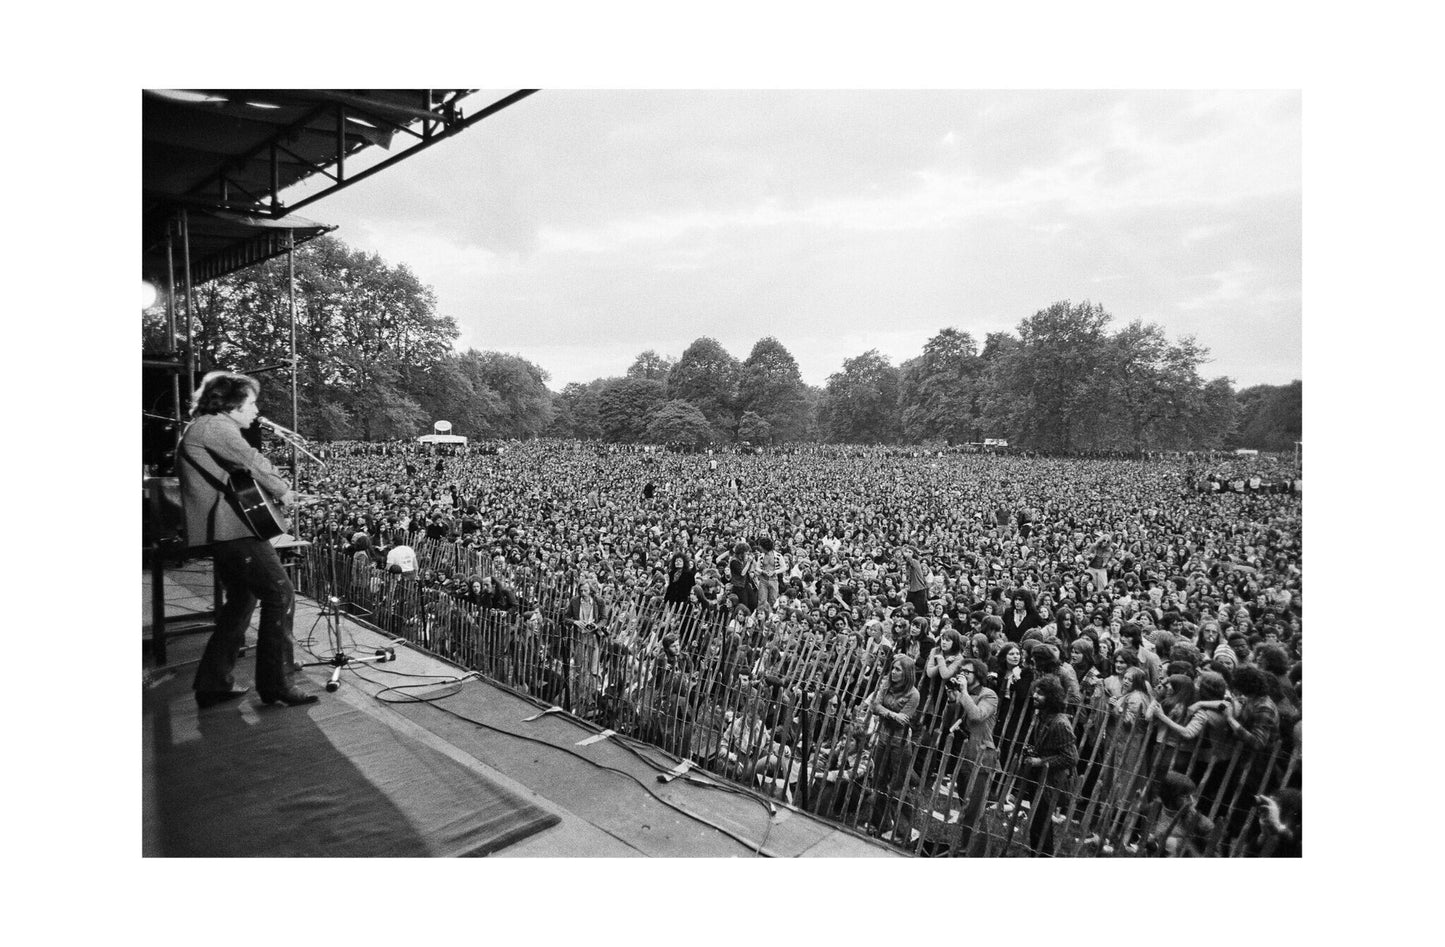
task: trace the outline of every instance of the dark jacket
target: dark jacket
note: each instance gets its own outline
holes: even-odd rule
[[[262,489],[277,499],[289,490],[289,484],[260,452],[246,442],[237,423],[225,414],[205,414],[197,417],[187,426],[178,449],[178,471],[185,511],[187,542],[194,546],[234,539],[254,537],[254,533],[241,515],[238,507],[223,487],[232,469],[247,471]],[[280,525],[285,530],[289,525],[283,520]]]
[[[573,596],[569,604],[566,614],[567,619],[574,621],[580,620],[582,606],[582,597],[580,593]],[[606,608],[604,602],[599,598],[594,596],[592,600],[593,613],[592,620],[595,624],[601,625],[606,620]]]

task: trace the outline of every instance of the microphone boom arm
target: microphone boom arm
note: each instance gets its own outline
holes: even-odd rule
[[[305,445],[305,439],[295,432],[264,417],[258,417],[257,421],[269,429],[283,440],[315,462],[324,469],[328,465],[310,451]]]

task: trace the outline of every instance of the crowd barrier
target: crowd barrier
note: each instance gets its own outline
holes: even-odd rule
[[[1239,856],[1258,853],[1256,796],[1300,783],[1300,754],[1278,744],[1258,752],[1231,740],[1201,738],[1182,744],[1150,720],[1130,720],[1103,700],[1072,704],[1067,708],[1080,751],[1076,774],[1046,781],[1029,767],[1035,715],[1027,684],[1002,695],[993,748],[980,750],[950,729],[958,708],[944,687],[929,688],[918,660],[923,703],[907,733],[890,742],[870,704],[885,670],[881,656],[847,635],[829,642],[805,633],[784,644],[761,626],[743,628],[644,596],[610,603],[604,622],[584,625],[566,618],[574,587],[533,583],[517,590],[526,608],[480,608],[412,576],[389,573],[365,559],[319,546],[309,550],[299,569],[302,594],[336,596],[379,629],[622,736],[642,740],[719,777],[925,856]],[[421,568],[488,577],[491,561],[450,543],[418,543]],[[1169,771],[1186,773],[1199,788],[1196,805],[1177,811],[1166,810],[1156,790]]]

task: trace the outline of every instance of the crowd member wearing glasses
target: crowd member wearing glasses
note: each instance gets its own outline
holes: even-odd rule
[[[987,686],[988,674],[987,665],[980,659],[967,659],[957,675],[963,684],[953,689],[957,717],[948,732],[962,738],[961,744],[950,742],[950,751],[958,758],[953,770],[951,792],[961,800],[959,851],[972,855],[981,855],[987,840],[982,834],[975,835],[975,829],[983,816],[988,800],[991,774],[997,770],[999,758],[993,734],[998,708],[998,695]],[[946,756],[945,767],[952,761]]]

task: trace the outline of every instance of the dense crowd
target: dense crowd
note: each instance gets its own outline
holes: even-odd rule
[[[653,740],[744,779],[788,773],[793,715],[757,709],[787,694],[827,703],[833,718],[858,721],[856,730],[824,736],[822,771],[868,771],[861,822],[879,833],[899,823],[887,804],[907,786],[963,759],[1021,775],[1016,783],[985,779],[949,787],[970,818],[989,801],[1008,809],[1033,802],[1029,847],[1051,850],[1051,813],[1085,780],[1094,791],[1156,744],[1224,760],[1231,748],[1298,758],[1302,713],[1301,507],[1298,471],[1289,457],[1063,458],[830,447],[686,455],[575,442],[530,441],[439,452],[414,444],[332,444],[322,453],[326,468],[305,467],[301,489],[324,497],[297,525],[304,536],[361,569],[412,585],[449,609],[512,613],[528,626],[565,620],[600,632],[590,663],[588,705],[603,713],[624,673],[608,664],[628,660],[648,683],[692,693],[685,740],[654,720]],[[1211,828],[1200,804],[1220,795],[1223,768],[1163,765],[1153,772],[1149,790],[1172,821],[1119,843],[1200,849]],[[1259,798],[1252,845],[1280,854],[1299,851],[1298,769]],[[1205,492],[1197,487],[1207,477],[1290,485],[1287,489]],[[1077,734],[1079,707],[1099,709],[1102,729]],[[918,748],[927,734],[937,760],[921,763]],[[1111,737],[1134,728],[1150,737],[1132,743]],[[1233,782],[1254,763],[1229,765]]]

